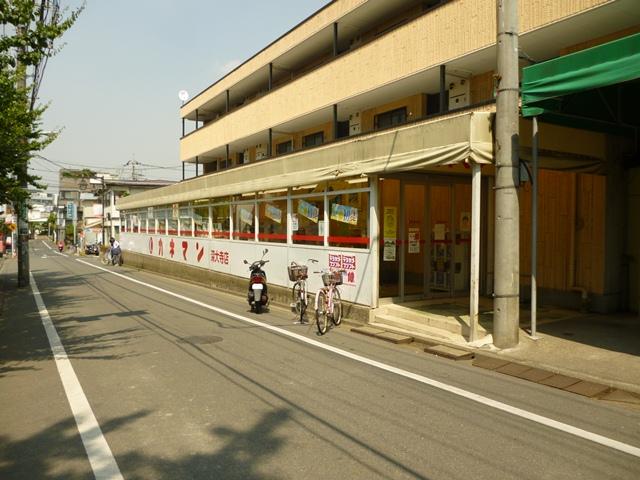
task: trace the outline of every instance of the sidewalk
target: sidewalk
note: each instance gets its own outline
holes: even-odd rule
[[[519,344],[514,348],[499,350],[493,346],[491,334],[470,345],[462,335],[430,335],[426,330],[413,332],[396,326],[353,326],[352,331],[395,343],[422,343],[426,352],[458,360],[474,358],[472,365],[591,397],[631,404],[640,408],[640,317],[636,314],[586,314],[574,311],[545,307],[539,318],[536,339],[530,337],[529,313],[523,309],[521,316]],[[456,305],[454,301],[446,314],[462,322],[466,314],[466,304]],[[490,313],[483,315],[483,327],[489,332],[493,331],[492,318]]]

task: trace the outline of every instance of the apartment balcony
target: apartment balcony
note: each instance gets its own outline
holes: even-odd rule
[[[336,121],[347,122],[351,116],[400,99],[420,94],[438,94],[442,86],[461,79],[484,79],[483,91],[486,100],[487,82],[495,66],[495,3],[484,0],[454,0],[398,26],[355,49],[349,50],[320,64],[305,74],[271,90],[247,93],[247,100],[238,108],[210,121],[180,140],[180,161],[205,163],[220,158],[227,158],[228,152],[241,152],[269,142],[270,136],[287,135]],[[532,0],[521,4],[521,50],[529,59],[537,61],[555,57],[565,48],[636,25],[640,22],[640,17],[635,0],[576,0],[551,7],[545,0]],[[193,107],[197,105],[204,111],[223,101],[229,80],[219,86],[213,86],[194,100],[194,105],[182,107],[184,118],[193,118]],[[313,46],[307,41],[289,47],[304,59],[306,49],[318,51],[317,39]],[[265,75],[256,65],[254,73],[245,71],[244,82]],[[353,11],[338,19],[338,30],[359,7],[353,6]],[[331,41],[324,29],[316,34],[327,43]],[[431,112],[423,110],[414,114],[427,115]],[[279,46],[277,41],[269,49]]]

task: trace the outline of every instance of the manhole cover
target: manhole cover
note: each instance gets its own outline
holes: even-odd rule
[[[219,342],[223,340],[222,337],[214,336],[208,336],[195,336],[183,337],[180,341],[181,343],[200,344],[210,344]]]

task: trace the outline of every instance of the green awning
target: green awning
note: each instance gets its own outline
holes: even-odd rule
[[[523,117],[542,116],[545,121],[601,131],[619,131],[638,126],[637,110],[640,96],[640,33],[598,46],[527,67],[523,69],[522,91],[522,113]]]

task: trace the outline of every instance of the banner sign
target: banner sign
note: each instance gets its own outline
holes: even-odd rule
[[[331,209],[331,219],[344,223],[352,224],[353,225],[357,225],[358,221],[358,212],[357,208],[338,204],[332,204]]]
[[[314,205],[303,200],[299,200],[298,205],[298,214],[302,215],[310,220],[315,223],[317,223],[319,218],[319,209]]]

